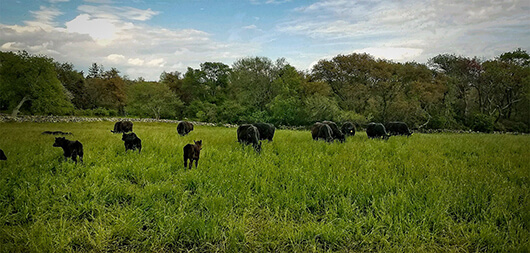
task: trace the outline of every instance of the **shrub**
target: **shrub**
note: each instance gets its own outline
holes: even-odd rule
[[[488,133],[493,132],[494,126],[494,120],[491,116],[483,114],[475,114],[470,118],[469,127],[474,131],[483,132]]]

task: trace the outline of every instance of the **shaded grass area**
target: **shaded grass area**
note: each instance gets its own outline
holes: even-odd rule
[[[530,136],[472,134],[416,134],[411,137],[393,137],[386,141],[368,139],[363,132],[348,138],[345,144],[312,141],[309,131],[277,130],[273,143],[264,141],[262,154],[256,154],[251,147],[243,147],[236,142],[236,129],[200,126],[184,138],[177,135],[175,123],[135,123],[134,131],[142,140],[142,153],[126,152],[120,135],[110,133],[113,122],[88,123],[0,123],[0,148],[5,151],[9,160],[0,162],[0,250],[4,252],[77,251],[408,251],[529,251],[530,199],[529,192],[530,178]],[[54,137],[40,133],[47,130],[60,130],[74,133],[67,139],[83,142],[85,153],[83,166],[62,161],[62,149],[52,147]],[[203,139],[203,148],[197,169],[183,169],[183,148],[186,143]]]

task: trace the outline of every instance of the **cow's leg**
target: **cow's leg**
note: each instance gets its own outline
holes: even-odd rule
[[[184,168],[188,167],[187,166],[187,160],[188,160],[185,156],[184,159]]]
[[[198,167],[198,163],[199,159],[198,157],[195,161],[196,169]]]

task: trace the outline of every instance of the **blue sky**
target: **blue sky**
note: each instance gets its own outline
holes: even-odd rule
[[[393,1],[381,0],[360,1],[346,0],[237,0],[229,1],[195,0],[184,1],[156,0],[151,1],[143,0],[0,0],[0,50],[5,51],[25,50],[31,53],[47,55],[60,62],[72,62],[77,69],[86,71],[93,62],[101,64],[107,69],[114,67],[132,79],[142,77],[148,80],[157,80],[162,72],[186,71],[187,67],[198,68],[200,63],[208,61],[221,62],[230,65],[238,59],[249,56],[264,56],[273,60],[282,57],[299,70],[309,70],[319,59],[329,59],[339,54],[366,52],[378,57],[400,62],[413,61],[424,63],[431,57],[444,53],[491,58],[520,47],[530,52],[530,2],[515,0],[466,1],[454,0],[397,0]]]

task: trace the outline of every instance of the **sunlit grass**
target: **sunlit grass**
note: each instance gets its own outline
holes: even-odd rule
[[[126,152],[120,135],[111,133],[113,122],[89,123],[0,123],[0,148],[5,151],[9,160],[0,162],[0,250],[4,252],[29,251],[172,251],[185,250],[208,251],[508,251],[530,251],[529,237],[530,213],[529,183],[530,167],[530,136],[472,134],[416,134],[410,137],[393,137],[386,141],[368,139],[363,132],[348,138],[346,143],[330,143],[312,141],[309,131],[277,130],[273,142],[264,142],[261,154],[236,142],[236,128],[196,126],[194,131],[183,137],[177,135],[175,123],[135,123],[134,131],[142,140],[142,152]],[[68,139],[83,142],[85,154],[83,165],[62,161],[62,149],[52,147],[54,137],[40,133],[47,130],[60,130],[74,133]],[[204,140],[198,169],[187,170],[183,165],[183,146],[199,139]]]

